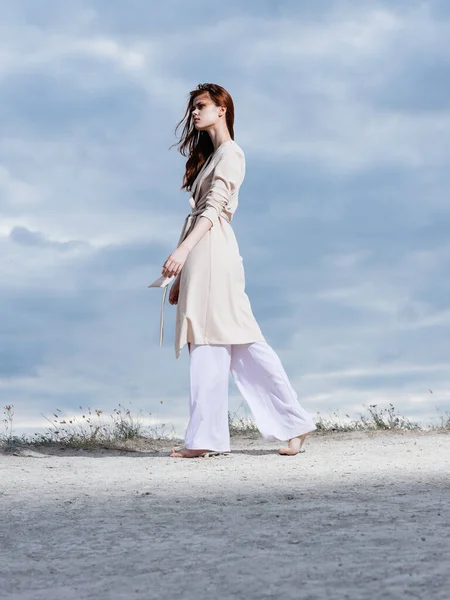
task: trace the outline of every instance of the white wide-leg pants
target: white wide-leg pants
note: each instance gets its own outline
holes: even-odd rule
[[[191,449],[207,449],[217,451],[230,451],[230,439],[228,421],[228,403],[229,373],[231,372],[238,388],[248,405],[257,427],[264,438],[270,440],[286,440],[317,429],[312,418],[300,405],[286,373],[277,354],[267,342],[254,342],[249,344],[223,345],[203,345],[189,344],[190,360],[190,418],[185,435],[185,447]]]

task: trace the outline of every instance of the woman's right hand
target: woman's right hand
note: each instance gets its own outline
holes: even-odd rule
[[[177,305],[178,301],[180,282],[180,276],[177,276],[174,281],[171,287],[169,294],[169,303],[173,305]]]

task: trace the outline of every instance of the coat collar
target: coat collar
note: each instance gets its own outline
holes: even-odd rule
[[[216,159],[220,154],[224,147],[230,143],[235,142],[232,140],[228,140],[220,145],[210,156],[200,170],[196,178],[193,183],[191,190],[191,197],[194,198],[196,191],[200,188],[202,183],[205,178],[211,171],[214,168]]]

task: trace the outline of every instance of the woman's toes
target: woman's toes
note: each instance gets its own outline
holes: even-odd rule
[[[294,455],[298,454],[303,444],[304,440],[306,436],[301,436],[290,439],[288,443],[288,448],[279,448],[279,454],[284,455]]]
[[[289,448],[280,448],[279,450],[279,454],[282,455],[294,455],[298,454],[299,450],[300,449],[295,449],[291,447],[287,447]]]
[[[170,456],[171,457],[192,458],[201,456],[203,454],[209,450],[205,449],[197,449],[193,450],[184,448],[180,450],[172,450]]]

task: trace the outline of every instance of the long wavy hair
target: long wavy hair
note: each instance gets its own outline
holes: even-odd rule
[[[220,85],[209,83],[204,84],[199,84],[196,89],[190,92],[187,108],[183,118],[177,125],[175,129],[176,136],[179,129],[183,124],[183,129],[179,141],[172,146],[178,146],[179,152],[184,156],[188,156],[186,163],[186,168],[181,189],[191,190],[192,185],[203,165],[214,150],[213,144],[207,131],[198,131],[195,127],[192,115],[193,102],[196,97],[206,92],[209,96],[216,106],[222,106],[226,107],[226,124],[231,137],[234,141],[234,104],[231,95]]]

